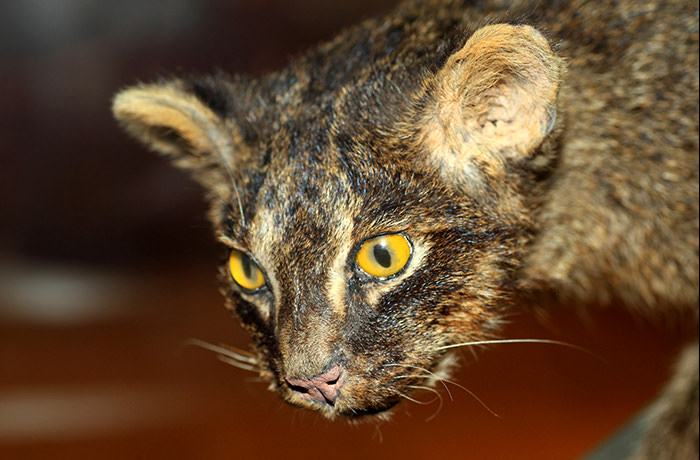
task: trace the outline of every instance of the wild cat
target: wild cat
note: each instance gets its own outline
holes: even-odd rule
[[[113,112],[127,131],[189,172],[207,190],[216,236],[231,252],[220,273],[228,304],[253,339],[255,354],[238,360],[258,371],[287,402],[318,411],[328,417],[380,417],[412,390],[446,376],[455,346],[494,339],[508,310],[546,295],[562,303],[607,304],[615,300],[646,316],[683,316],[698,320],[698,6],[694,2],[572,1],[513,2],[481,1],[424,0],[402,3],[389,15],[365,21],[292,61],[286,69],[256,78],[224,75],[179,78],[125,89],[114,99]],[[645,459],[681,459],[698,457],[698,358],[696,344],[690,346],[658,407],[656,419],[637,455]]]

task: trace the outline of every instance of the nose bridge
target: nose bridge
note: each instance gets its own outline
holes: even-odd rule
[[[284,364],[286,374],[293,377],[310,378],[325,372],[334,358],[336,341],[339,328],[331,306],[327,298],[320,274],[314,273],[314,277],[295,274],[294,279],[287,280],[286,285],[282,290],[278,307],[276,333]]]
[[[286,275],[282,281],[279,303],[278,307],[280,316],[279,321],[280,325],[288,326],[297,331],[303,330],[305,324],[311,321],[316,317],[322,317],[328,302],[324,286],[327,274],[317,268],[316,264],[306,261],[302,262],[298,260],[277,271]],[[287,325],[290,321],[293,324]]]
[[[338,278],[336,266],[339,258],[344,258],[344,249],[351,226],[336,212],[340,210],[331,203],[319,203],[311,207],[305,202],[291,207],[294,211],[287,214],[285,233],[289,236],[276,254],[279,292],[276,310],[276,334],[283,363],[287,377],[311,378],[327,371],[334,360],[338,358],[340,319],[334,306],[336,296],[329,287],[329,280]],[[325,201],[332,199],[323,195]]]
[[[283,364],[281,377],[292,395],[299,400],[332,408],[342,396],[342,390],[347,376],[338,341],[341,321],[328,298],[327,290],[324,286],[329,275],[327,270],[316,270],[302,275],[295,273],[293,279],[289,279],[285,295],[281,297],[279,328],[277,332]]]
[[[329,304],[327,288],[328,280],[336,253],[335,242],[325,230],[313,225],[309,221],[303,222],[303,215],[314,222],[306,213],[298,213],[295,219],[290,223],[294,230],[295,238],[289,240],[282,250],[286,253],[281,257],[276,271],[285,278],[281,280],[280,313],[284,314],[286,319],[294,319],[296,329],[304,328],[302,323],[310,322],[315,317],[320,319],[327,315]]]

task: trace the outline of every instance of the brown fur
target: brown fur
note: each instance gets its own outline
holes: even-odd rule
[[[186,169],[207,189],[212,202],[211,217],[221,242],[243,253],[265,273],[265,286],[250,292],[238,286],[223,267],[221,277],[229,306],[253,337],[260,373],[285,400],[332,417],[374,415],[385,412],[415,387],[441,379],[452,361],[446,346],[492,338],[514,302],[539,301],[545,292],[560,300],[606,304],[616,299],[649,317],[698,317],[698,6],[688,1],[631,2],[517,2],[505,12],[498,1],[427,0],[404,3],[391,16],[368,20],[296,59],[284,70],[255,79],[224,76],[182,79],[127,89],[115,98],[114,113],[127,130]],[[662,443],[678,458],[698,453],[697,392],[697,355],[688,354],[660,403],[659,415],[639,458],[659,458],[652,445]],[[386,279],[373,278],[359,267],[354,256],[367,239],[394,232],[410,240],[412,255],[404,268]],[[320,390],[336,383],[330,399]]]

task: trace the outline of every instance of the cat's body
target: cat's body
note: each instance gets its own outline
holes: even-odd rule
[[[260,372],[288,402],[322,411],[327,417],[381,414],[415,386],[444,375],[450,365],[450,345],[493,338],[514,302],[538,302],[542,295],[569,302],[606,304],[615,299],[650,317],[698,318],[698,7],[692,2],[538,2],[536,8],[518,4],[505,13],[497,3],[438,0],[404,4],[388,17],[369,20],[295,60],[285,70],[257,79],[224,76],[178,80],[128,89],[115,98],[114,113],[131,132],[187,169],[210,191],[213,221],[219,238],[233,250],[222,276],[230,306],[254,338]],[[697,353],[688,357],[667,401],[671,402],[649,439],[663,439],[662,454],[648,450],[644,459],[698,457]]]

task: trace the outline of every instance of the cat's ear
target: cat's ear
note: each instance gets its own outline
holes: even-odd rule
[[[218,183],[224,183],[223,176],[226,168],[231,168],[233,157],[234,126],[205,102],[206,98],[202,98],[192,86],[181,81],[173,81],[159,84],[141,84],[126,89],[118,93],[113,101],[113,114],[127,131],[152,149],[169,157],[175,165],[192,172],[195,178],[209,189]]]
[[[478,189],[485,177],[497,180],[505,176],[508,161],[528,160],[555,126],[556,102],[564,66],[563,60],[556,56],[546,39],[534,27],[499,24],[483,27],[475,32],[462,47],[448,58],[445,64],[434,76],[428,87],[430,102],[424,107],[419,129],[419,141],[430,166],[438,168],[445,179],[463,185],[468,189]]]

